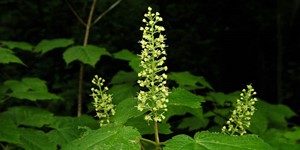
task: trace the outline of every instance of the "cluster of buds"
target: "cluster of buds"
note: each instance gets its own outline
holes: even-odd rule
[[[92,94],[91,94],[94,100],[93,104],[95,108],[96,112],[96,115],[99,119],[100,127],[102,127],[102,126],[110,123],[110,117],[111,115],[115,115],[115,111],[114,109],[115,105],[112,104],[112,96],[111,94],[107,94],[108,88],[109,87],[103,87],[105,80],[100,77],[97,76],[99,75],[94,75],[96,76],[92,79],[92,83],[98,87],[96,88],[91,88]]]
[[[247,90],[245,89],[243,89],[239,99],[237,99],[237,102],[235,110],[233,110],[232,114],[229,120],[227,121],[225,126],[223,126],[222,131],[222,133],[227,133],[225,134],[233,135],[236,133],[242,135],[246,134],[246,129],[250,127],[251,118],[253,115],[256,109],[254,105],[258,98],[252,97],[257,94],[256,93],[251,85],[247,85]]]
[[[164,114],[167,110],[168,97],[169,91],[166,85],[167,75],[162,72],[167,71],[168,67],[163,65],[166,60],[166,53],[165,48],[166,46],[164,41],[166,40],[165,36],[160,33],[165,30],[163,26],[156,25],[163,20],[158,12],[152,14],[152,8],[148,6],[148,12],[143,16],[146,17],[142,20],[146,25],[145,27],[141,27],[140,30],[143,31],[143,36],[141,42],[142,52],[140,56],[140,65],[142,69],[138,74],[141,79],[137,81],[141,89],[137,96],[138,102],[137,110],[142,111],[146,110],[148,112],[143,119],[150,121],[161,122],[165,118]]]

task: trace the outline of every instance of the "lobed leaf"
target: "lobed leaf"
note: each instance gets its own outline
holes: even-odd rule
[[[206,132],[199,132],[195,134],[194,139],[186,135],[178,135],[169,140],[166,141],[164,150],[186,150],[184,149],[193,150],[197,150],[201,149],[206,150],[221,150],[219,149],[226,150],[273,150],[274,148],[272,147],[257,136],[255,135],[233,136],[226,135],[219,133],[214,133],[208,132],[204,131]]]
[[[206,81],[204,77],[200,76],[196,76],[191,74],[190,72],[185,71],[183,72],[171,72],[168,74],[168,78],[171,80],[173,80],[180,86],[178,87],[184,88],[188,90],[202,89],[206,88],[213,89],[211,85]]]
[[[51,40],[45,39],[43,40],[37,44],[34,50],[37,52],[41,52],[43,54],[54,49],[59,48],[63,48],[71,45],[74,44],[74,41],[70,39],[53,39]]]
[[[137,74],[134,72],[130,72],[120,71],[116,73],[113,77],[111,81],[111,84],[118,84],[127,83],[131,83],[135,84],[138,78]]]
[[[38,130],[27,128],[21,128],[20,137],[20,144],[22,148],[30,150],[56,150],[56,144],[51,142],[48,138],[46,134],[43,132]]]
[[[0,128],[0,142],[5,142],[9,143],[18,144],[20,143],[20,133],[19,129],[18,129],[16,124],[10,120],[7,119],[5,115],[4,117],[1,113],[0,115],[0,121],[1,119]]]
[[[150,121],[148,122],[144,120],[144,115],[140,115],[140,116],[134,118],[130,118],[125,125],[130,126],[136,127],[135,128],[139,131],[141,135],[150,134],[154,134],[154,130],[153,129],[154,125],[153,121]],[[162,122],[158,124],[158,130],[160,134],[169,134],[173,132],[169,129],[171,128],[170,124],[169,124],[165,122]]]
[[[143,114],[144,114],[144,112],[138,111],[136,107],[137,106],[137,102],[135,98],[133,96],[132,98],[128,98],[120,102],[116,107],[116,113],[112,118],[115,124],[121,125],[126,123],[128,119],[135,117],[137,117]]]
[[[65,146],[62,147],[62,150],[72,150],[77,149],[92,150],[96,149],[107,150],[139,150],[141,149],[139,141],[140,136],[141,136],[137,130],[131,127],[121,126],[105,126],[105,127],[95,130],[91,131],[82,137],[71,142]]]
[[[32,45],[28,43],[24,42],[7,41],[0,41],[0,43],[10,49],[14,49],[17,48],[21,50],[30,51],[32,51]]]
[[[140,72],[141,70],[140,65],[139,67],[140,60],[139,56],[138,56],[135,54],[126,49],[124,49],[120,51],[113,54],[114,58],[122,60],[129,61],[129,67],[130,65],[132,69],[136,72]]]
[[[80,134],[81,136],[83,132],[78,128],[81,127],[87,127],[93,129],[95,129],[99,127],[99,125],[97,121],[91,117],[83,115],[79,117],[62,117],[58,116],[54,117],[53,122],[49,127],[54,129],[47,133],[48,136],[50,141],[57,144],[61,146],[65,145],[70,142],[80,137]]]
[[[0,63],[6,64],[11,63],[18,63],[24,65],[25,65],[22,61],[21,59],[14,55],[12,50],[4,48],[1,48],[0,46]]]
[[[21,125],[35,127],[42,127],[42,126],[51,124],[53,121],[53,114],[43,109],[36,108],[36,107],[23,106],[20,106],[16,107],[12,107],[7,110],[8,111],[3,112],[0,114],[0,118],[13,121],[13,123],[17,125],[17,126]]]
[[[96,63],[99,61],[101,56],[104,55],[108,55],[109,57],[110,53],[104,48],[99,47],[92,45],[88,45],[86,46],[74,46],[69,48],[63,53],[63,57],[66,63],[68,64],[76,60],[78,60],[85,64],[92,65],[90,66],[95,67]]]
[[[8,87],[7,88],[12,90],[12,92],[6,94],[9,96],[14,97],[20,99],[27,99],[32,101],[41,100],[55,100],[60,99],[62,98],[54,94],[48,92],[48,89],[45,81],[38,78],[24,78],[20,81],[14,80],[8,80],[4,82],[4,86]]]
[[[172,105],[177,106],[186,106],[192,108],[199,108],[201,107],[200,103],[205,101],[204,98],[204,97],[196,95],[190,92],[189,91],[182,88],[175,88],[177,89],[173,89],[169,96],[169,101],[168,106]]]

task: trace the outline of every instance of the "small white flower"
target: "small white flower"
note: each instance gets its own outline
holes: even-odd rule
[[[167,100],[168,92],[168,88],[165,86],[166,84],[167,75],[162,71],[167,71],[167,66],[163,66],[166,60],[166,52],[164,48],[166,47],[164,42],[166,39],[164,35],[160,33],[166,29],[161,26],[157,25],[157,23],[163,20],[158,12],[152,14],[152,8],[148,6],[148,12],[144,16],[143,22],[146,23],[146,26],[140,28],[143,32],[142,40],[139,42],[143,50],[141,54],[139,55],[141,60],[140,65],[142,71],[138,73],[138,77],[142,78],[137,82],[143,90],[140,90],[137,97],[138,101],[137,109],[141,111],[147,110],[148,114],[143,118],[148,121],[154,120],[159,122],[165,119],[164,112],[167,111],[167,107],[168,99]]]

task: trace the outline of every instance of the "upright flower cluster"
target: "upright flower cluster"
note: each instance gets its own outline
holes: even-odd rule
[[[112,96],[111,94],[107,94],[108,88],[109,87],[104,87],[103,89],[103,85],[105,81],[105,80],[100,77],[97,76],[99,75],[94,75],[96,76],[92,79],[92,83],[98,87],[96,88],[91,88],[92,94],[92,96],[94,100],[93,104],[95,108],[96,112],[96,115],[99,119],[100,127],[102,127],[102,126],[110,123],[110,117],[111,115],[115,115],[114,105],[112,103]]]
[[[251,85],[247,85],[247,90],[245,89],[243,89],[239,99],[237,99],[237,102],[235,110],[233,110],[232,114],[229,120],[227,121],[225,126],[223,126],[222,131],[224,133],[231,134],[229,135],[233,135],[236,133],[240,133],[238,134],[242,135],[246,133],[246,128],[249,128],[250,126],[251,118],[256,110],[254,105],[258,98],[252,97],[257,94],[256,93]]]
[[[141,79],[137,81],[142,90],[138,94],[137,98],[138,100],[138,104],[137,109],[141,111],[147,110],[148,114],[143,118],[148,121],[153,120],[157,122],[162,121],[165,117],[163,113],[167,111],[168,95],[168,87],[166,87],[166,83],[167,75],[162,72],[167,71],[167,66],[164,66],[164,62],[166,61],[166,53],[165,48],[166,46],[164,42],[166,40],[165,36],[160,33],[165,30],[163,26],[155,25],[163,20],[158,12],[152,14],[152,8],[148,6],[148,13],[144,14],[145,18],[142,20],[146,25],[145,27],[141,27],[140,30],[143,31],[143,36],[141,41],[140,41],[142,49],[143,49],[141,55],[139,55],[141,60],[140,65],[142,67],[142,71],[137,74]]]

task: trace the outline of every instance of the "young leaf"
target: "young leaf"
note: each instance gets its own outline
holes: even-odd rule
[[[39,43],[37,45],[34,50],[37,52],[41,52],[43,54],[47,52],[57,48],[61,48],[69,46],[73,44],[74,42],[73,40],[69,39],[54,39],[50,40],[44,39],[46,40],[43,40]]]
[[[102,55],[108,55],[109,57],[110,53],[104,48],[99,47],[92,45],[89,45],[85,46],[74,46],[69,48],[63,53],[63,57],[66,63],[68,64],[76,60],[82,61],[81,62],[92,66],[93,68],[99,60]]]
[[[180,150],[184,149],[193,150],[205,149],[210,150],[221,150],[219,149],[226,150],[273,150],[273,148],[257,136],[255,135],[233,136],[226,135],[219,133],[203,132],[199,132],[195,134],[194,139],[186,135],[178,135],[169,140],[166,141],[164,150]]]
[[[45,110],[34,107],[22,106],[18,106],[20,107],[12,107],[10,108],[6,111],[0,114],[1,117],[0,118],[6,118],[6,120],[11,120],[17,125],[21,125],[35,127],[42,127],[42,126],[51,124],[53,121],[53,114]]]
[[[20,99],[26,99],[34,101],[39,100],[54,100],[61,99],[60,97],[54,94],[48,92],[48,89],[44,81],[38,78],[24,78],[20,81],[14,80],[8,80],[4,82],[4,86],[5,86],[12,90],[12,92],[7,94],[9,96],[14,97]]]
[[[0,41],[0,43],[10,49],[14,49],[17,48],[21,50],[30,51],[32,51],[32,45],[28,43],[24,42],[7,41]]]
[[[131,66],[131,67],[135,72],[139,72],[141,71],[141,67],[139,66],[140,60],[140,58],[135,54],[126,49],[124,49],[120,51],[113,54],[114,58],[122,60],[129,61],[129,66]]]
[[[141,149],[139,140],[140,136],[141,136],[137,130],[131,127],[121,126],[103,126],[105,127],[95,130],[91,131],[82,137],[71,142],[65,146],[62,147],[62,150],[72,150],[76,149],[85,150],[91,149],[114,150],[139,150]]]
[[[20,59],[16,56],[14,55],[12,50],[4,48],[1,48],[0,46],[0,63],[6,64],[11,63],[17,63],[21,64],[25,65],[24,64],[21,59]]]
[[[204,77],[200,76],[196,76],[186,71],[182,72],[172,72],[168,74],[168,78],[171,80],[173,80],[180,86],[178,87],[184,88],[188,90],[202,89],[206,88],[213,89],[210,84],[206,81]]]

